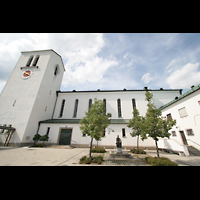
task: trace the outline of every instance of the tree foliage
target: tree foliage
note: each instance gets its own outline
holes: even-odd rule
[[[161,114],[162,116],[161,110],[157,109],[153,103],[152,101],[153,95],[152,93],[148,92],[146,92],[146,99],[144,100],[148,101],[147,107],[148,107],[146,114],[141,127],[142,130],[141,133],[142,140],[147,139],[147,135],[152,138],[155,142],[157,151],[157,156],[159,157],[157,142],[159,139],[159,137],[163,138],[166,137],[170,138],[170,134],[168,131],[176,124],[176,120],[170,119],[166,119],[166,117],[162,117]]]
[[[90,109],[86,112],[85,113],[86,116],[82,118],[82,119],[79,123],[81,124],[80,129],[81,131],[82,129],[82,133],[87,135],[91,137],[90,150],[90,158],[91,156],[91,151],[93,139],[98,140],[96,141],[101,140],[102,137],[104,136],[105,130],[110,123],[111,121],[111,113],[107,113],[106,115],[106,109],[103,101],[101,100],[97,100],[95,97],[94,102],[93,104],[92,104]]]
[[[135,106],[133,113],[133,118],[129,120],[129,125],[128,123],[127,127],[132,128],[132,132],[129,134],[133,137],[136,137],[137,135],[137,149],[139,149],[139,137],[141,134],[142,130],[141,128],[143,120],[143,117],[139,115],[139,112]]]

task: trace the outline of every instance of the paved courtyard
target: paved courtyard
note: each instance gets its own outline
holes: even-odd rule
[[[80,148],[68,149],[46,148],[35,148],[21,147],[17,148],[9,147],[0,147],[0,166],[94,166],[92,165],[82,165],[78,164],[81,157],[89,155],[89,148]],[[104,154],[104,159],[105,161],[101,164],[104,166],[115,166],[113,165],[120,166],[118,165],[127,166],[149,166],[144,160],[145,155],[135,155],[129,160],[110,160],[108,156],[109,152]],[[189,157],[181,156],[160,151],[160,155],[168,158],[176,162],[180,166],[200,166],[200,156],[193,156]],[[146,150],[147,154],[151,156],[156,156],[156,150]],[[97,155],[96,153],[91,155]]]

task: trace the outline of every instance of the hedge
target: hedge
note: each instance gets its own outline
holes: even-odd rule
[[[153,166],[178,166],[178,164],[174,162],[167,158],[163,157],[157,158],[159,157],[147,157],[145,158],[146,162],[147,162]]]

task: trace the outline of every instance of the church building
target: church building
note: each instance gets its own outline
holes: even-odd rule
[[[85,112],[90,108],[95,98],[104,102],[106,108],[106,112],[112,114],[112,118],[111,123],[105,131],[105,134],[101,141],[93,141],[93,146],[102,146],[106,148],[111,148],[115,147],[115,141],[118,134],[121,139],[123,148],[132,148],[136,146],[136,138],[130,136],[131,129],[127,127],[129,121],[132,117],[134,107],[138,108],[140,115],[144,116],[147,110],[147,103],[145,100],[145,94],[147,90],[153,93],[153,101],[156,107],[159,108],[170,102],[182,93],[182,89],[150,89],[146,87],[139,89],[128,90],[124,89],[120,90],[102,90],[98,89],[94,91],[60,91],[61,84],[65,70],[61,56],[53,50],[49,50],[31,51],[21,52],[21,55],[8,80],[0,96],[0,145],[19,146],[31,145],[33,138],[36,133],[43,135],[47,134],[50,137],[47,143],[59,145],[70,145],[74,147],[89,147],[90,141],[90,137],[82,134],[79,122],[85,116]],[[138,141],[140,146],[145,148],[155,148],[154,140],[150,139]]]

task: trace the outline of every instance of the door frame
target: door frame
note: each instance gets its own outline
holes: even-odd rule
[[[73,127],[60,127],[59,130],[57,142],[57,145],[59,145],[60,138],[61,134],[61,130],[64,129],[71,129],[72,130],[71,135],[70,146],[71,144],[72,137],[73,131]]]
[[[179,132],[181,136],[182,141],[184,145],[188,145],[187,139],[185,135],[184,130],[179,130]]]

